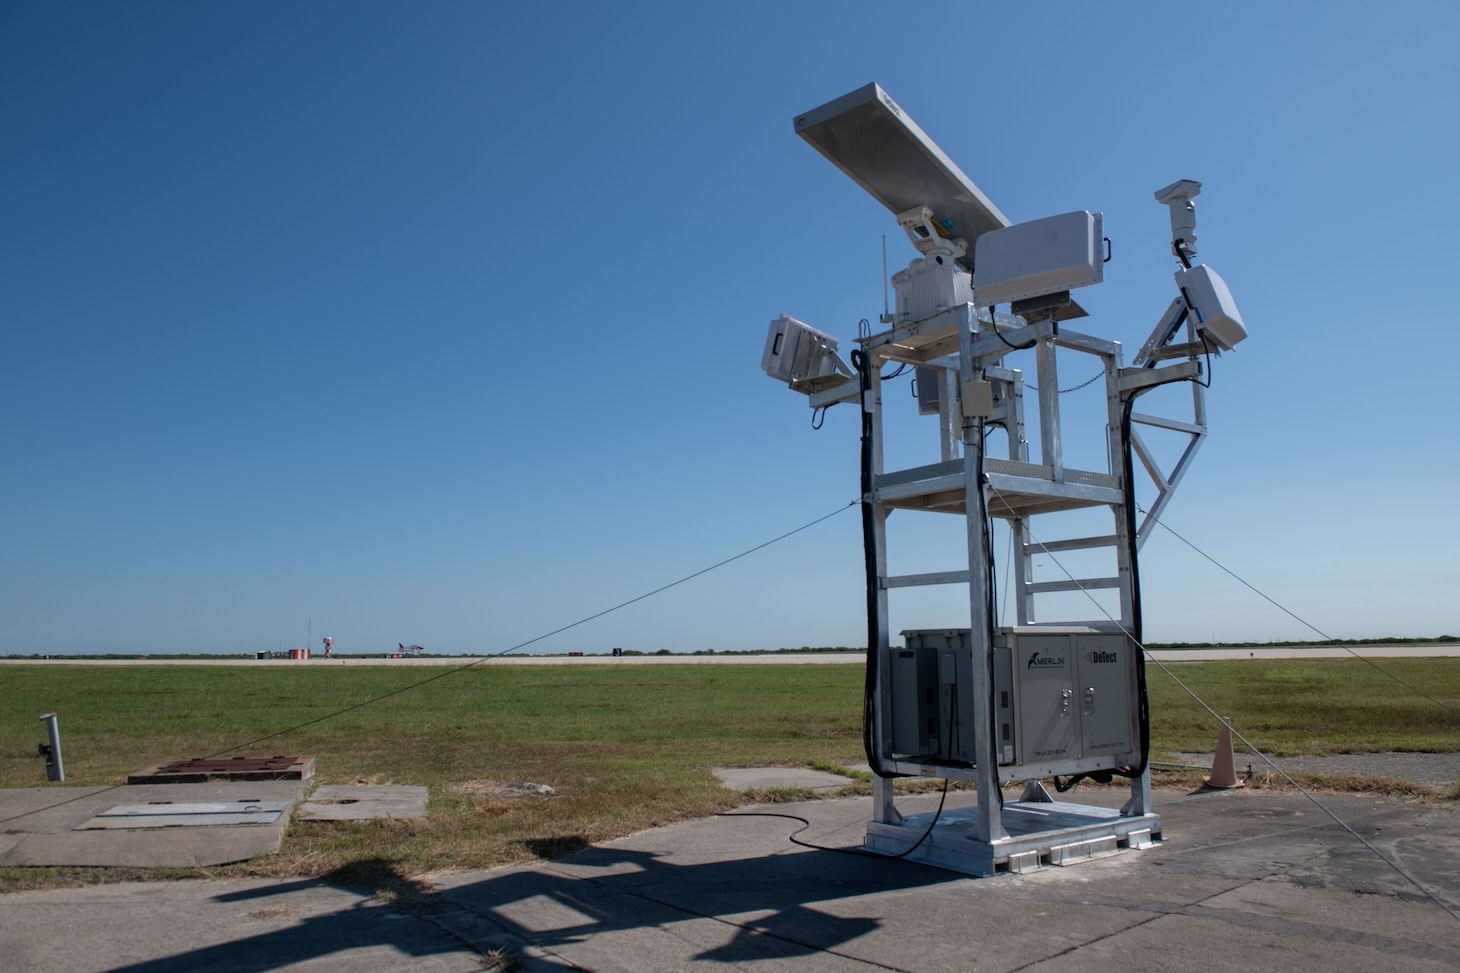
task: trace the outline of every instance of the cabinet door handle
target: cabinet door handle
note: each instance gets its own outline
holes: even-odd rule
[[[1085,715],[1094,715],[1094,706],[1095,692],[1094,687],[1087,687],[1085,690]]]

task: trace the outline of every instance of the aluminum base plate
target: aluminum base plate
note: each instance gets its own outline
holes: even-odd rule
[[[868,823],[865,847],[880,854],[897,855],[916,845],[906,859],[973,875],[992,875],[1001,870],[1023,872],[1045,865],[1066,865],[1128,849],[1146,848],[1160,839],[1161,828],[1159,814],[1123,817],[1115,809],[1087,805],[1020,801],[1005,803],[1001,820],[1008,837],[993,843],[980,839],[977,807],[944,810],[934,823],[934,813],[910,815],[897,825],[874,821]]]

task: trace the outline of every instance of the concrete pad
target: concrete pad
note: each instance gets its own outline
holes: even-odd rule
[[[776,817],[722,818],[647,833],[587,851],[566,863],[437,880],[447,899],[502,924],[563,962],[592,970],[673,970],[739,964],[759,970],[952,970],[1184,968],[1186,964],[1217,970],[1269,968],[1265,957],[1285,929],[1289,937],[1278,952],[1286,969],[1329,971],[1342,960],[1348,968],[1429,969],[1460,962],[1460,925],[1298,796],[1246,793],[1175,803],[1161,808],[1169,841],[1151,849],[1024,875],[974,879],[910,863],[797,848],[784,841],[801,823]],[[1428,840],[1424,858],[1402,860],[1434,890],[1451,895],[1460,884],[1460,813],[1381,800],[1337,797],[1342,816],[1366,834],[1379,825],[1401,842]],[[871,801],[859,799],[782,805],[751,810],[795,815],[813,822],[800,839],[832,848],[859,844]],[[908,814],[931,811],[937,794],[898,800]],[[1384,896],[1383,911],[1356,923],[1368,893]],[[1438,831],[1458,843],[1449,849],[1433,842]],[[967,802],[972,796],[955,791],[949,804]],[[1184,937],[1171,944],[1160,928]]]
[[[731,788],[741,790],[792,789],[827,790],[846,786],[857,782],[851,778],[831,773],[804,768],[782,767],[766,767],[762,768],[730,768],[718,769],[713,772]]]
[[[301,781],[262,781],[75,788],[57,787],[0,790],[0,866],[27,866],[193,867],[226,864],[278,851],[290,816],[286,812],[270,823],[145,829],[81,830],[90,820],[121,804],[275,801],[296,802],[307,785]]]
[[[427,813],[428,788],[421,786],[393,785],[320,785],[307,801],[299,806],[296,815],[298,819],[360,821],[381,818],[401,819],[425,817]]]
[[[564,862],[441,876],[422,900],[386,909],[363,896],[311,882],[198,882],[83,888],[3,897],[6,972],[244,970],[349,968],[354,973],[475,969],[491,950],[507,947],[525,958],[525,971],[574,969],[644,973],[728,968],[781,973],[1004,971],[1020,970],[1125,973],[1132,969],[1282,970],[1303,973],[1356,969],[1432,971],[1460,967],[1460,922],[1364,847],[1301,795],[1250,790],[1200,796],[1158,791],[1165,841],[1149,849],[1015,875],[973,878],[903,861],[837,852],[861,844],[872,802],[865,798],[770,805],[651,831],[594,847]],[[1460,808],[1362,796],[1324,796],[1323,804],[1450,905],[1460,911]],[[933,811],[939,794],[898,797],[906,815]],[[1119,789],[1079,789],[1083,804],[1120,803]],[[950,792],[948,806],[967,806],[973,794]],[[818,851],[788,842],[796,831]]]
[[[317,881],[283,882],[251,879],[105,885],[68,890],[64,909],[56,909],[53,893],[24,892],[3,896],[6,973],[258,973],[279,970],[301,973],[408,971],[415,973],[481,973],[481,956],[429,922],[417,920],[358,891],[335,888]]]

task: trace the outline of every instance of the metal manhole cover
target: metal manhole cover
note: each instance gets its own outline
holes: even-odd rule
[[[117,805],[79,826],[76,830],[111,830],[209,826],[260,825],[274,823],[291,804],[288,800],[245,801],[178,803],[167,802]]]

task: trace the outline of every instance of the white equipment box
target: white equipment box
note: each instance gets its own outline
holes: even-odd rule
[[[838,343],[835,338],[786,314],[782,314],[771,322],[763,354],[761,367],[769,376],[788,383],[827,377],[840,373],[850,376],[852,371],[841,360],[837,352]]]
[[[897,318],[902,322],[919,321],[943,310],[972,302],[971,274],[956,265],[951,255],[916,259],[909,264],[908,268],[893,275],[891,280],[896,296]]]
[[[1212,269],[1204,265],[1176,271],[1175,280],[1191,312],[1195,316],[1197,331],[1223,350],[1230,350],[1247,336],[1244,323],[1225,281]]]
[[[1103,282],[1102,214],[1077,211],[1019,224],[982,234],[975,243],[973,282],[976,304],[985,307],[1054,293]]]

